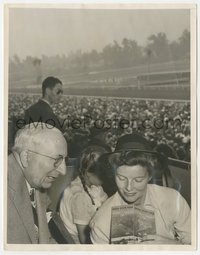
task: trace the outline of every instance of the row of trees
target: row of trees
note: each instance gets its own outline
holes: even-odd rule
[[[58,55],[49,57],[44,55],[39,59],[28,56],[23,61],[19,56],[15,55],[10,61],[10,74],[14,73],[23,72],[27,75],[33,74],[41,77],[42,73],[46,71],[57,74],[82,72],[86,72],[94,70],[102,70],[106,68],[122,68],[140,65],[149,63],[164,62],[175,60],[189,59],[190,55],[190,33],[188,30],[184,30],[178,40],[170,42],[165,33],[160,32],[160,33],[151,35],[147,39],[147,43],[145,47],[140,46],[135,40],[124,38],[120,44],[116,41],[104,47],[100,53],[94,49],[89,52],[83,52],[79,50],[72,52],[67,56],[63,55],[62,56]]]

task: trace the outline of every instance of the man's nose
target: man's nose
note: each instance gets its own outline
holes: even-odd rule
[[[67,167],[66,166],[65,161],[64,159],[60,166],[56,169],[61,175],[65,175],[67,171]]]

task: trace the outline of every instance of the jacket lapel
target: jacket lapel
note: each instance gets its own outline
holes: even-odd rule
[[[11,162],[9,162],[12,166],[8,167],[9,171],[10,170],[8,183],[12,188],[10,189],[12,194],[13,200],[13,201],[18,212],[25,229],[26,229],[27,233],[29,236],[32,243],[37,243],[36,233],[34,223],[33,213],[30,199],[28,189],[26,185],[25,179],[23,175],[22,171],[18,163],[12,154],[8,157],[10,158],[11,157]]]

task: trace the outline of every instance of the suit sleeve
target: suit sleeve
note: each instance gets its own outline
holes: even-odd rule
[[[17,211],[13,203],[12,199],[8,196],[7,203],[7,243],[10,244],[27,244],[31,243],[31,241],[25,230],[25,229]]]

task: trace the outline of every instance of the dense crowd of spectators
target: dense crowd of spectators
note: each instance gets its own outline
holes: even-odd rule
[[[65,126],[65,135],[68,141],[78,146],[85,136],[90,137],[95,136],[101,133],[106,144],[110,146],[111,150],[114,150],[117,139],[124,134],[129,134],[134,131],[138,131],[145,135],[145,137],[151,141],[154,148],[170,156],[181,160],[190,161],[190,102],[163,101],[130,99],[112,98],[83,97],[79,96],[64,96],[60,102],[53,107],[54,111],[61,120],[60,124]],[[11,94],[9,97],[9,119],[12,123],[13,120],[23,119],[24,112],[27,108],[38,100],[39,95]]]

